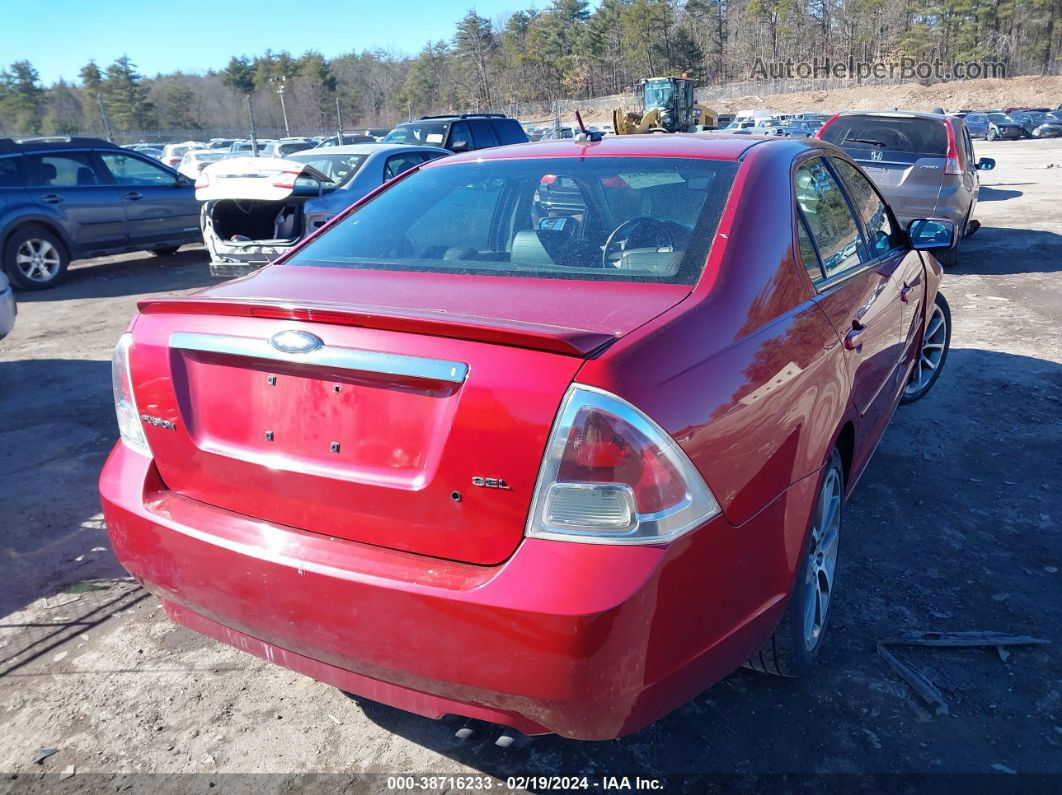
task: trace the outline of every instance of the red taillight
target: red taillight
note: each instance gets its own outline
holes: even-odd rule
[[[301,171],[297,172],[281,172],[272,184],[273,187],[285,189],[290,189],[294,188],[297,179],[301,173]]]
[[[210,183],[210,179],[208,174],[204,171],[201,171],[198,175],[195,184],[195,188],[199,189],[208,187]]]
[[[677,504],[685,498],[686,489],[680,475],[663,456],[663,451],[634,428],[620,419],[590,407],[585,407],[577,416],[570,431],[557,476],[558,482],[603,483],[621,483],[633,488],[637,513],[648,514],[660,512]]]
[[[658,425],[638,409],[614,395],[592,387],[572,385],[568,391],[546,447],[526,531],[529,536],[559,540],[625,544],[647,544],[670,541],[720,513],[720,508],[701,476],[677,443]]]
[[[835,114],[822,125],[819,129],[816,135],[816,138],[822,140],[822,136],[826,129],[838,119],[840,118],[840,113]]]
[[[958,175],[962,173],[956,141],[956,136],[953,123],[950,119],[945,119],[944,123],[947,134],[947,149],[945,167],[943,172],[947,175]]]

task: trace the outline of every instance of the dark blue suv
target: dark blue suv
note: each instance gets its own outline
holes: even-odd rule
[[[172,253],[182,244],[201,241],[199,210],[192,181],[154,160],[102,140],[90,138],[38,138],[18,142],[0,138],[0,247],[3,268],[15,286],[22,289],[45,289],[55,285],[63,278],[70,260],[145,249],[160,254]]]

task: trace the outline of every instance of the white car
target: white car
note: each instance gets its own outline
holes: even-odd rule
[[[5,274],[0,270],[0,339],[3,339],[12,329],[14,325],[17,312],[17,307],[11,286]]]
[[[263,266],[381,184],[418,165],[451,154],[448,150],[431,146],[373,143],[310,149],[281,158],[259,157],[237,157],[208,165],[199,175],[196,184],[196,198],[203,202],[200,228],[211,259],[211,272],[217,276],[239,276]]]
[[[206,148],[203,143],[194,141],[187,141],[180,143],[176,143],[166,144],[162,149],[162,153],[159,159],[163,164],[176,169],[180,164],[182,159],[187,151]]]
[[[216,149],[199,149],[186,151],[176,170],[194,181],[205,167],[210,164],[226,158],[230,156],[228,152]]]

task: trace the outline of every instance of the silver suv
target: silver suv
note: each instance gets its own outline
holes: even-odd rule
[[[955,264],[961,239],[977,230],[979,225],[973,218],[979,187],[978,170],[994,169],[995,161],[988,157],[975,162],[972,140],[962,118],[933,113],[857,111],[838,114],[825,123],[817,137],[843,148],[863,169],[882,192],[904,229],[912,219],[931,217],[945,218],[957,224],[958,233],[954,247],[936,256],[943,266]]]

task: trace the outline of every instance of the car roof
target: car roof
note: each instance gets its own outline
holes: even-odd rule
[[[442,151],[439,147],[405,144],[363,143],[324,147],[317,147],[301,150],[288,156],[316,154],[314,155],[342,155],[346,154],[353,155],[370,155],[374,153],[389,152],[417,152],[421,151],[435,153]]]
[[[439,164],[495,159],[540,158],[601,156],[612,157],[670,157],[700,159],[737,160],[753,147],[778,139],[712,133],[708,134],[655,134],[607,136],[596,142],[561,139],[508,145],[464,153],[442,159]]]
[[[8,154],[69,149],[123,149],[119,145],[102,139],[87,137],[52,136],[46,137],[27,138],[16,141],[6,138],[0,138],[0,153]]]
[[[932,113],[908,111],[886,110],[856,110],[839,112],[837,115],[841,117],[856,116],[860,115],[899,118],[917,118],[935,121],[943,121],[947,116],[947,114]]]

